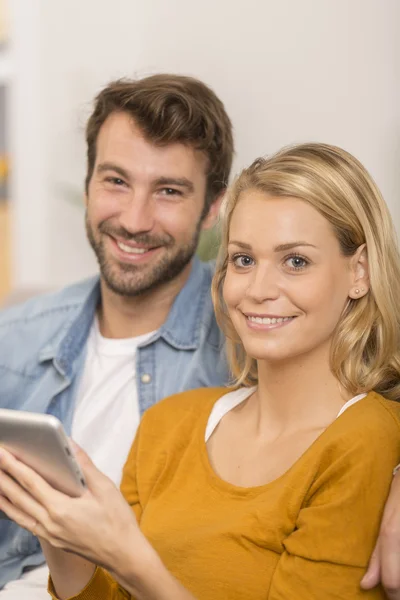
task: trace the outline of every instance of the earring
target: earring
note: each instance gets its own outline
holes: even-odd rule
[[[356,289],[354,290],[355,294],[359,294],[360,292],[360,290],[358,289]]]

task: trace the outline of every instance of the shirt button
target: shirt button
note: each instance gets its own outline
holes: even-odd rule
[[[143,374],[141,377],[141,382],[146,384],[151,382],[151,378],[150,374]]]

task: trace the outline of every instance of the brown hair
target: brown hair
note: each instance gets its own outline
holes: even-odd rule
[[[370,290],[364,297],[350,300],[335,331],[331,347],[331,369],[343,388],[354,394],[374,390],[394,400],[400,400],[400,258],[393,223],[388,209],[374,181],[358,160],[342,149],[324,144],[310,143],[286,148],[271,157],[258,159],[248,168],[243,170],[230,189],[222,207],[222,241],[212,288],[215,308],[219,324],[227,337],[231,368],[238,385],[254,385],[257,381],[257,362],[246,353],[232,325],[223,300],[223,288],[227,267],[227,250],[231,217],[240,197],[246,190],[254,189],[274,197],[293,197],[309,203],[331,224],[344,255],[352,256],[360,245],[366,244],[369,268]]]
[[[162,145],[176,142],[189,145],[205,154],[208,159],[207,188],[205,207],[205,213],[218,195],[227,187],[234,149],[232,126],[223,104],[212,90],[199,80],[186,76],[167,74],[158,74],[137,80],[121,79],[110,83],[97,95],[93,112],[88,121],[86,129],[87,161],[86,192],[93,173],[96,157],[96,143],[101,126],[113,112],[125,112],[131,117],[151,142]]]

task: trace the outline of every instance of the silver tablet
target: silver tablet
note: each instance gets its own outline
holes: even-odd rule
[[[60,421],[52,415],[32,413],[18,410],[0,409],[0,445],[6,449],[22,462],[31,467],[56,489],[72,497],[78,497],[84,492],[86,485],[82,472],[75,458],[67,436]]]

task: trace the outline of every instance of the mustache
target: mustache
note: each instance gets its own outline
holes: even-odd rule
[[[100,233],[112,236],[112,237],[132,242],[150,247],[171,246],[174,242],[173,237],[169,235],[159,236],[151,235],[145,232],[132,233],[121,227],[116,227],[107,222],[102,222],[98,228]]]

